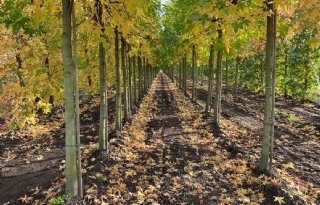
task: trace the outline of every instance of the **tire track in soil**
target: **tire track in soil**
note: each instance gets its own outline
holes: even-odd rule
[[[179,152],[175,157],[181,157],[183,154],[180,146],[175,142],[173,142],[174,137],[178,136],[182,133],[182,129],[180,121],[177,116],[178,110],[172,94],[169,89],[168,84],[164,79],[163,75],[161,75],[160,80],[160,85],[157,89],[155,93],[155,98],[154,100],[157,105],[157,108],[152,110],[154,113],[154,117],[148,122],[147,126],[147,135],[146,144],[152,144],[155,140],[160,140],[163,142],[162,153],[150,153],[153,157],[157,159],[163,166],[162,170],[149,170],[155,173],[158,172],[160,173],[159,178],[164,177],[162,186],[164,190],[170,190],[171,185],[170,184],[171,179],[164,175],[169,174],[167,168],[166,163],[178,163],[171,155],[172,152]],[[160,197],[161,203],[159,204],[169,204],[171,203],[166,196],[165,197],[163,192]],[[183,169],[184,165],[183,161],[178,166]]]
[[[202,161],[201,157],[208,154],[207,147],[195,146],[180,139],[181,137],[186,138],[193,135],[197,135],[197,133],[185,133],[182,127],[181,119],[179,119],[179,109],[177,103],[173,94],[169,87],[168,83],[169,79],[164,76],[164,74],[161,74],[160,79],[160,84],[156,91],[154,101],[157,108],[152,110],[154,113],[153,117],[148,123],[146,127],[147,135],[146,144],[150,144],[157,143],[157,141],[162,141],[162,149],[157,149],[156,151],[145,153],[139,153],[142,158],[142,162],[151,156],[157,162],[162,164],[162,169],[156,168],[152,168],[152,170],[148,170],[149,175],[159,175],[158,178],[163,178],[161,186],[161,193],[159,193],[158,204],[217,204],[216,196],[220,194],[218,190],[212,191],[214,190],[207,191],[206,199],[196,196],[190,193],[196,192],[196,188],[191,186],[186,186],[189,182],[190,179],[188,178],[189,172],[186,168],[192,163],[197,164]],[[227,188],[229,187],[221,177],[220,173],[215,173],[216,182],[219,182],[222,187]],[[206,185],[210,186],[206,176],[199,176],[193,183],[199,182]],[[175,178],[180,179],[181,186],[179,190],[172,189],[176,186]],[[214,170],[212,166],[208,165],[207,167],[197,168],[200,170]]]

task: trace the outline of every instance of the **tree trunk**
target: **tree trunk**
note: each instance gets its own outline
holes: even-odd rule
[[[236,68],[235,77],[234,92],[234,97],[236,97],[238,89],[239,79],[239,70],[240,62],[240,58],[238,55],[236,58]]]
[[[147,83],[146,76],[146,59],[144,56],[143,60],[143,64],[142,68],[143,74],[142,73],[143,81],[143,92],[144,94],[147,88],[147,84],[146,86]]]
[[[143,91],[143,87],[142,74],[142,60],[140,54],[138,57],[138,84],[139,90],[138,88],[139,93],[138,91],[139,96],[139,100],[141,100]]]
[[[182,89],[182,69],[183,65],[182,61],[179,61],[179,89]]]
[[[64,73],[64,86],[65,90],[64,94],[65,102],[65,124],[66,162],[66,192],[68,196],[71,203],[78,197],[79,191],[79,183],[77,173],[77,138],[76,134],[77,134],[75,106],[75,74],[75,65],[73,61],[71,35],[72,35],[71,22],[71,16],[73,4],[68,0],[62,0],[62,19],[63,23],[62,44],[63,59]]]
[[[75,71],[74,76],[75,74],[74,88],[75,86],[75,105],[76,125],[76,134],[77,154],[77,167],[78,187],[78,194],[79,198],[82,198],[83,196],[82,175],[81,162],[81,151],[80,144],[81,146],[80,133],[80,119],[79,98],[79,91],[78,74],[78,70],[77,49],[77,45],[76,22],[75,9],[74,4],[73,2],[72,17],[73,38],[73,51],[74,57]]]
[[[228,57],[226,57],[226,89],[228,86],[228,76],[229,78],[228,73],[228,69],[229,65],[228,61]]]
[[[133,94],[132,92],[133,96],[133,110],[135,110],[137,102],[137,88],[136,73],[136,56],[133,56],[132,60],[133,66],[133,74],[132,79],[133,77],[132,81],[133,79]]]
[[[213,87],[214,69],[214,45],[212,44],[210,45],[210,49],[209,66],[209,75],[208,90],[207,101],[206,105],[205,112],[208,113],[210,112],[210,108],[212,104],[212,93]]]
[[[285,53],[285,59],[283,60],[285,60],[284,64],[285,62],[284,69],[284,84],[285,82],[284,89],[284,97],[287,98],[288,94],[287,84],[288,74],[288,68],[287,63],[288,55],[286,50]]]
[[[273,68],[272,77],[272,115],[271,113],[272,119],[272,125],[270,136],[271,134],[270,144],[270,148],[269,159],[270,157],[269,164],[270,170],[272,169],[273,159],[274,140],[274,134],[275,116],[275,92],[276,68],[276,18],[277,12],[276,14],[276,9],[274,9],[273,28],[274,28],[273,43],[273,53],[274,51],[273,60],[274,64]]]
[[[106,142],[108,145],[108,120],[107,99],[107,90],[106,69],[106,64],[105,55],[106,53],[105,48],[102,43],[103,42],[100,42],[99,47],[99,63],[100,83],[100,109],[99,130],[99,150],[107,150],[108,153],[108,147],[106,146]]]
[[[217,60],[216,79],[216,88],[214,106],[214,118],[213,120],[216,126],[219,126],[220,124],[221,106],[221,102],[222,84],[222,51],[223,50],[219,49],[217,55]],[[222,30],[218,30],[218,36],[220,42],[222,39]]]
[[[116,77],[115,81],[116,89],[116,115],[115,126],[116,130],[121,131],[122,127],[121,106],[122,108],[121,93],[121,81],[120,77],[121,73],[120,68],[119,47],[119,33],[117,28],[115,28],[115,69]]]
[[[132,92],[133,94],[132,78],[132,58],[128,55],[129,66],[128,75],[129,73],[128,78],[128,95],[129,99],[128,97],[129,103],[129,118],[131,118],[131,114],[133,107],[133,96]]]
[[[275,62],[275,28],[274,1],[270,0],[267,0],[267,6],[268,10],[272,11],[274,13],[267,17],[267,33],[266,56],[266,72],[265,99],[264,118],[263,133],[262,144],[260,164],[259,166],[260,170],[267,170],[271,168],[269,165],[270,155],[270,149],[271,143],[274,127],[273,117],[274,113],[274,85],[273,80],[274,82]]]
[[[192,51],[192,83],[193,81],[192,86],[192,101],[196,101],[196,97],[197,81],[197,73],[196,68],[197,70],[196,65],[196,58],[195,47],[193,44]]]
[[[187,60],[186,56],[184,56],[183,61],[183,87],[184,95],[187,96]]]
[[[125,60],[126,62],[126,43],[124,38],[122,36],[121,39],[121,44],[122,48],[121,55],[121,63],[123,78],[123,93],[124,115],[124,119],[125,121],[128,117],[128,101],[127,78],[127,66]]]

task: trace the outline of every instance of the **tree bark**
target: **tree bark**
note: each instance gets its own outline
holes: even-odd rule
[[[217,53],[217,60],[216,79],[216,88],[214,106],[214,115],[213,122],[214,122],[216,126],[220,126],[221,107],[221,102],[222,84],[222,51],[220,48]],[[222,39],[222,30],[218,30],[218,38],[220,42]]]
[[[236,68],[235,77],[234,92],[234,97],[236,97],[238,89],[239,79],[239,72],[240,60],[241,60],[239,56],[237,56],[236,59]]]
[[[263,132],[262,143],[261,156],[259,168],[264,171],[271,168],[269,163],[270,159],[270,155],[271,151],[270,146],[272,147],[272,139],[274,127],[274,95],[275,59],[275,17],[274,0],[267,0],[267,6],[268,10],[274,12],[267,17],[267,33],[266,56],[266,73],[265,98],[264,119]]]
[[[133,94],[132,92],[133,96],[133,110],[137,109],[136,108],[137,100],[137,84],[136,69],[136,56],[134,56],[132,57],[133,69],[132,79],[133,81]]]
[[[100,42],[99,47],[99,64],[100,84],[100,110],[99,131],[99,150],[107,150],[108,153],[108,146],[105,144],[108,144],[108,119],[107,98],[107,90],[106,69],[106,64],[105,55],[106,53],[105,48],[102,43],[103,42]]]
[[[183,87],[184,95],[187,96],[187,58],[188,57],[184,56],[183,61]]]
[[[83,197],[82,175],[81,160],[81,151],[80,144],[81,146],[80,133],[80,119],[79,98],[79,91],[78,74],[78,70],[77,49],[77,43],[76,24],[76,20],[74,3],[73,2],[72,17],[73,38],[73,50],[75,69],[75,74],[74,72],[75,78],[74,84],[75,90],[75,105],[76,125],[76,134],[77,154],[77,167],[78,187],[78,197],[81,198]]]
[[[205,112],[208,113],[210,112],[210,108],[212,104],[212,93],[213,87],[214,69],[214,45],[212,44],[210,45],[210,49],[209,66],[209,75],[208,90],[207,101],[206,105]]]
[[[286,50],[285,53],[285,59],[283,60],[285,60],[284,64],[285,62],[284,69],[284,84],[285,82],[284,89],[284,97],[287,98],[288,94],[287,84],[288,74],[288,68],[287,63],[288,55]]]
[[[133,93],[132,78],[132,57],[128,55],[128,95],[129,105],[128,107],[129,111],[128,115],[129,113],[129,118],[131,118],[131,115],[133,107],[133,98],[132,91]],[[130,46],[129,49],[131,49]]]
[[[121,110],[122,105],[121,96],[121,81],[120,77],[121,73],[120,68],[119,47],[119,35],[118,28],[115,28],[115,69],[116,77],[115,81],[116,89],[116,115],[115,126],[116,130],[121,131],[122,129],[122,123]]]
[[[125,121],[128,117],[128,101],[127,78],[127,65],[125,61],[126,61],[126,44],[125,40],[121,35],[121,44],[122,48],[121,55],[121,63],[123,78],[123,93],[124,115],[124,119]]]
[[[79,192],[79,183],[77,173],[77,134],[75,106],[75,74],[75,65],[73,61],[71,36],[72,36],[71,20],[72,14],[73,1],[67,0],[62,0],[62,19],[63,23],[62,44],[63,61],[64,71],[64,86],[65,90],[64,94],[65,102],[65,128],[66,135],[65,139],[66,147],[66,192],[68,196],[68,199],[71,203],[77,199]]]
[[[195,45],[193,45],[192,50],[192,80],[193,84],[192,85],[192,101],[196,101],[196,97],[197,81],[197,77],[196,58]]]
[[[228,57],[226,57],[226,89],[228,86],[228,76],[229,78],[228,73],[229,75],[228,68],[229,66]]]
[[[182,89],[182,70],[183,64],[181,59],[179,62],[179,89]]]
[[[139,93],[138,91],[139,100],[143,99],[142,98],[143,92],[143,86],[142,71],[142,59],[140,55],[138,57],[138,84],[139,90],[138,88]]]

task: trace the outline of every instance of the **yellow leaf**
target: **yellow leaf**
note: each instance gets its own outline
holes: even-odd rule
[[[131,169],[127,171],[126,171],[125,175],[127,179],[128,176],[132,176],[137,174],[136,171],[135,171]]]
[[[280,204],[285,203],[284,198],[285,197],[274,197],[274,202],[278,202]]]
[[[286,169],[290,169],[288,168],[293,169],[294,168],[294,164],[291,162],[286,164],[285,164],[282,166]]]

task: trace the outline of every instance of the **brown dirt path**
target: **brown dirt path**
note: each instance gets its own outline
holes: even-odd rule
[[[209,125],[208,121],[202,119],[198,107],[194,106],[189,99],[183,96],[174,86],[164,74],[159,74],[132,123],[127,125],[120,137],[111,142],[110,153],[107,157],[96,157],[92,160],[85,178],[86,190],[83,204],[167,204],[239,204],[243,203],[260,204],[272,204],[275,196],[283,197],[287,204],[301,204],[297,199],[296,203],[282,191],[278,181],[266,176],[255,175],[251,168],[247,166],[247,162],[242,157],[236,156],[219,146],[218,141],[208,130]]]

